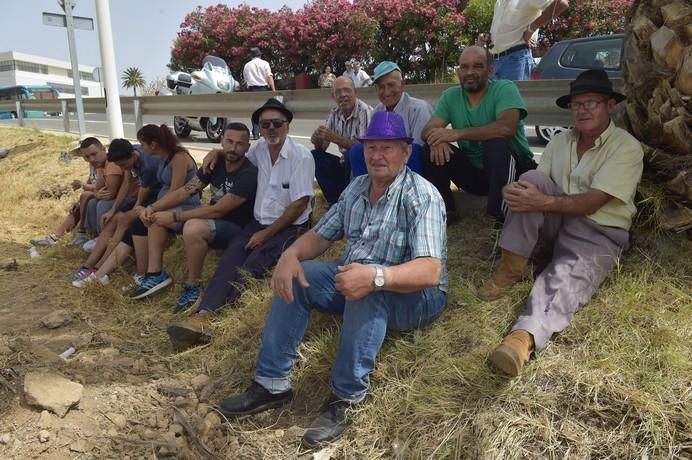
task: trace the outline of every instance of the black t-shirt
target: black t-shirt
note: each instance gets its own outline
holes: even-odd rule
[[[226,170],[224,158],[219,158],[213,170],[210,174],[203,173],[201,168],[196,175],[203,184],[211,186],[211,200],[210,204],[214,204],[225,195],[231,193],[247,200],[222,218],[234,223],[242,227],[246,225],[251,221],[253,214],[254,203],[257,185],[257,178],[258,170],[246,157],[238,170],[230,172]]]

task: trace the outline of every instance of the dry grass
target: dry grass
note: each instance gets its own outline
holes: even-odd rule
[[[333,458],[586,459],[659,459],[692,458],[692,242],[639,230],[635,247],[567,330],[558,336],[515,380],[505,379],[489,370],[486,357],[511,326],[531,287],[528,282],[515,287],[508,298],[490,303],[478,300],[473,287],[492,270],[488,229],[472,205],[469,218],[449,231],[450,305],[437,323],[420,332],[389,335],[371,379],[371,399],[354,416],[354,425],[337,445]],[[41,258],[31,262],[31,273],[51,297],[76,311],[93,329],[121,337],[123,353],[143,358],[152,367],[176,375],[225,375],[231,368],[236,370],[214,396],[215,400],[244,389],[252,377],[261,332],[271,296],[266,281],[250,281],[238,305],[216,318],[213,344],[176,355],[171,354],[165,331],[177,293],[174,289],[145,302],[129,303],[120,294],[127,277],[118,275],[110,286],[87,289],[78,295],[59,278],[80,261],[84,254],[62,247],[47,249]],[[228,458],[301,458],[296,437],[289,435],[291,426],[306,427],[328,393],[329,369],[335,354],[339,331],[339,319],[316,314],[311,323],[292,376],[297,396],[289,408],[239,420],[229,425],[230,435],[239,441],[219,453]],[[56,162],[58,150],[67,141],[34,131],[0,130],[0,140],[11,146],[39,136],[44,147],[0,161],[0,185],[4,193],[0,200],[0,244],[19,255],[18,244],[43,232],[61,218],[74,195],[57,200],[36,200],[36,188],[49,188],[85,174],[86,166],[80,161],[67,164]],[[178,242],[165,254],[165,267],[180,281],[184,270],[182,245]],[[18,289],[26,289],[26,279],[3,276],[0,281],[15,283]],[[218,257],[211,254],[206,265],[208,277]],[[339,248],[334,248],[329,255],[337,258]]]

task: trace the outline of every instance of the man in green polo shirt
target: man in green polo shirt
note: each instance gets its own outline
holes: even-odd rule
[[[523,119],[527,116],[526,106],[515,84],[507,80],[489,80],[493,74],[492,61],[487,50],[476,45],[464,50],[459,59],[458,75],[460,86],[447,89],[440,97],[432,117],[423,130],[422,137],[427,142],[423,154],[426,178],[436,186],[445,201],[448,224],[458,220],[450,187],[450,181],[469,193],[488,196],[487,214],[495,219],[497,228],[501,226],[505,218],[506,207],[502,198],[502,188],[524,172],[536,167],[525,135]]]

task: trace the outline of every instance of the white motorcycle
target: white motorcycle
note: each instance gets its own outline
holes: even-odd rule
[[[209,55],[202,60],[202,69],[188,73],[179,71],[169,74],[166,79],[167,85],[167,91],[161,91],[159,95],[177,95],[200,94],[230,93],[238,89],[239,84],[233,77],[225,61],[218,57]],[[227,122],[226,118],[220,117],[209,117],[175,116],[173,124],[176,135],[180,138],[187,138],[192,131],[203,131],[211,142],[219,142],[224,128]]]

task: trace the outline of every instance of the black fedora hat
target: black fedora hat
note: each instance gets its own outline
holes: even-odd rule
[[[572,96],[587,93],[598,93],[607,95],[615,99],[618,103],[627,98],[623,94],[613,91],[612,84],[608,77],[607,73],[601,69],[592,69],[583,72],[573,81],[570,84],[570,90],[569,94],[561,96],[556,100],[556,104],[562,108],[567,108]]]
[[[284,104],[273,97],[270,97],[265,103],[265,104],[253,112],[251,119],[253,123],[259,123],[259,118],[262,112],[269,109],[276,110],[280,112],[285,115],[289,123],[292,121],[293,115],[292,113]]]
[[[262,55],[262,54],[261,50],[257,47],[253,47],[251,48],[250,49],[250,53],[251,57],[258,57]]]

